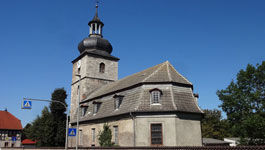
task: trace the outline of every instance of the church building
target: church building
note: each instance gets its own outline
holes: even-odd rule
[[[72,61],[73,65],[71,93],[71,98],[70,123],[72,127],[76,127],[78,117],[79,129],[79,145],[84,147],[91,146],[99,146],[98,136],[99,132],[103,130],[103,126],[106,122],[112,131],[112,140],[115,145],[124,146],[202,146],[201,129],[201,121],[203,114],[202,110],[198,107],[198,94],[193,94],[193,84],[175,70],[175,68],[167,61],[126,77],[122,79],[118,80],[118,66],[119,58],[111,55],[113,48],[109,41],[103,38],[102,30],[104,25],[98,16],[97,7],[96,5],[96,13],[94,17],[88,24],[90,28],[88,37],[84,39],[79,43],[78,48],[80,54],[76,59]],[[75,146],[75,138],[69,138],[69,146]],[[79,116],[77,117],[79,105]]]

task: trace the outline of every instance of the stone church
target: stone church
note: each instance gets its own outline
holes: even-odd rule
[[[202,146],[201,129],[201,121],[203,114],[197,103],[198,95],[193,93],[193,84],[175,70],[175,68],[167,61],[142,71],[118,80],[118,66],[119,58],[111,55],[113,48],[109,41],[103,38],[102,29],[105,24],[99,19],[97,9],[95,16],[88,24],[90,27],[89,36],[81,41],[78,46],[80,54],[76,59],[72,61],[73,65],[72,83],[71,90],[71,98],[70,123],[72,127],[76,127],[78,117],[79,119],[79,146],[99,146],[98,136],[99,132],[103,130],[104,123],[108,123],[112,131],[112,140],[115,145],[124,146]],[[69,146],[75,146],[75,138],[69,138]],[[77,117],[78,107],[79,104],[79,116]],[[80,103],[78,102],[80,97]]]

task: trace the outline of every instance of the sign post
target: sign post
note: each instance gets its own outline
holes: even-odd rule
[[[66,133],[65,148],[67,150],[68,148],[68,125],[69,127],[68,120],[68,109],[67,104],[64,103],[60,101],[56,100],[51,100],[35,99],[27,98],[23,98],[22,105],[22,109],[31,109],[32,107],[32,101],[42,101],[49,102],[53,103],[51,102],[56,102],[61,104],[65,107],[66,111],[66,131],[65,135]],[[76,134],[76,129],[75,132]]]

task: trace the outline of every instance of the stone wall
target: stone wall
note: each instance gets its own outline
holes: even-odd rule
[[[80,72],[81,76],[80,87],[80,98],[81,100],[85,98],[92,92],[96,89],[108,83],[118,80],[118,62],[116,61],[106,59],[102,58],[93,57],[86,55],[80,59]],[[70,118],[73,120],[76,115],[76,111],[77,107],[76,108],[78,97],[78,83],[79,77],[75,75],[78,74],[78,61],[76,61],[73,65],[72,77],[71,98],[71,103]],[[104,73],[100,73],[99,71],[99,67],[100,63],[104,63],[105,65],[105,69]]]
[[[117,126],[118,128],[118,145],[121,146],[133,146],[133,120],[131,119],[121,119],[123,120],[109,121],[107,122],[110,127],[110,128],[112,131],[112,140],[114,143],[114,126]],[[98,136],[100,131],[102,131],[104,123],[91,123],[89,124],[80,124],[79,129],[80,129],[82,134],[80,134],[80,146],[85,147],[92,146],[90,145],[99,146]],[[69,147],[74,147],[76,142],[75,141],[75,137],[71,138],[69,138]],[[92,141],[92,131],[93,127],[95,130],[95,142]]]
[[[185,115],[184,117],[180,115],[180,116],[173,114],[171,115],[160,115],[144,116],[140,116],[136,117],[135,125],[136,133],[136,146],[152,146],[151,143],[151,132],[150,125],[153,123],[160,123],[162,124],[163,146],[200,146],[202,145],[201,136],[201,129],[199,117],[198,115],[198,118],[192,118],[190,117]]]

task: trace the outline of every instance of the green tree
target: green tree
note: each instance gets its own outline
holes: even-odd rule
[[[222,140],[225,137],[229,137],[231,136],[229,132],[229,125],[227,120],[223,119],[222,118],[221,111],[216,109],[212,110],[205,109],[204,112],[204,117],[202,120],[202,136],[206,138],[211,138],[218,139]]]
[[[65,107],[63,105],[56,102],[52,102],[51,104],[50,102],[50,107],[45,107],[43,108],[41,116],[37,116],[37,117],[31,124],[27,124],[27,125],[23,130],[23,138],[27,138],[38,141],[37,142],[37,146],[45,147],[56,146],[64,146],[65,142],[66,118],[65,110],[66,111]],[[54,100],[59,101],[65,104],[66,104],[65,100],[67,97],[66,91],[63,88],[59,88],[54,90],[52,94],[52,98],[50,99]]]
[[[225,113],[226,111],[228,121],[231,123],[232,134],[235,136],[239,136],[245,142],[247,142],[243,144],[258,145],[265,144],[265,60],[260,65],[258,64],[255,66],[248,64],[245,70],[240,70],[237,76],[236,81],[232,81],[229,86],[225,89],[217,91],[217,94],[222,103],[220,106]]]
[[[99,134],[99,138],[98,138],[100,146],[107,147],[113,146],[115,144],[111,142],[112,137],[112,133],[110,128],[108,124],[104,124],[103,127],[103,131],[101,132],[100,130]]]
[[[31,129],[32,129],[32,125],[33,124],[29,123],[23,128],[22,133],[22,135],[21,140],[28,139],[30,139],[30,136],[32,132]]]
[[[64,146],[65,142],[65,133],[66,127],[65,129],[66,123],[66,113],[65,115],[66,108],[62,104],[55,102],[51,102],[53,103],[50,103],[50,110],[51,110],[53,126],[52,125],[53,136],[54,142],[53,140],[52,146]],[[67,106],[65,100],[67,97],[66,90],[65,92],[64,88],[58,88],[54,90],[51,96],[51,99],[54,101],[54,100],[59,101],[63,103]]]
[[[53,143],[53,134],[51,129],[53,124],[51,114],[49,111],[48,107],[44,107],[44,108],[42,111],[42,112],[41,116],[37,116],[37,118],[33,121],[30,133],[30,135],[29,135],[31,139],[37,141],[37,146],[51,146],[51,143]]]

